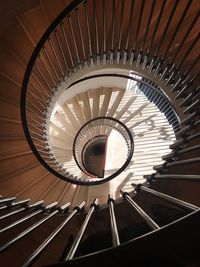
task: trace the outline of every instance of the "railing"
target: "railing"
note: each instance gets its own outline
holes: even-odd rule
[[[49,223],[50,220],[53,216],[56,220],[56,214],[60,214],[62,221],[42,242],[32,253],[24,262],[21,266],[25,267],[32,266],[32,265],[54,240],[62,231],[62,235],[67,233],[63,232],[64,227],[68,225],[70,220],[84,212],[85,201],[83,201],[75,207],[71,207],[69,202],[60,207],[56,201],[46,206],[44,205],[43,201],[39,201],[30,205],[29,200],[15,201],[15,198],[1,198],[1,206],[7,205],[5,215],[0,217],[0,221],[8,217],[13,217],[13,222],[0,229],[0,234],[8,231],[12,228],[14,228],[21,223],[29,220],[38,214],[42,214],[35,223],[32,224],[0,246],[0,253],[1,253],[9,249],[15,243],[24,238],[29,238],[29,235],[34,229],[36,232],[40,225]],[[98,199],[95,199],[86,212],[84,221],[80,227],[72,244],[62,252],[62,261],[67,261],[77,257],[76,251],[77,252],[91,218],[91,216],[95,216],[94,211],[100,208],[98,203]],[[198,206],[192,204],[142,185],[133,185],[138,193],[138,196],[140,191],[144,191],[151,195],[161,199],[167,204],[168,202],[184,210],[184,216],[180,219],[184,220],[186,214],[192,214],[200,210]],[[149,228],[148,235],[152,232],[162,230],[163,226],[161,226],[154,220],[147,213],[134,199],[130,194],[123,190],[120,191],[124,199],[129,203],[142,219]],[[115,202],[110,194],[108,197],[108,205],[106,208],[106,216],[110,217],[110,227],[112,243],[112,248],[119,246],[124,242],[120,242],[120,237],[121,233],[118,229],[117,223],[118,219],[116,216],[114,209]],[[26,216],[16,220],[14,214],[21,212],[23,210],[25,210],[27,214]],[[14,211],[10,211],[10,207],[14,207],[17,206]],[[128,242],[133,242],[138,238],[134,238]],[[127,213],[130,216],[127,205]],[[125,217],[128,223],[129,217]],[[164,227],[168,226],[167,222]],[[125,241],[124,245],[126,245]]]
[[[199,40],[199,34],[197,34],[189,46],[180,63],[176,65],[176,60],[179,54],[184,48],[190,32],[196,27],[199,16],[199,11],[197,11],[188,28],[179,43],[172,58],[168,59],[170,48],[174,41],[178,32],[182,26],[193,3],[190,0],[182,10],[180,18],[174,28],[167,47],[160,53],[166,35],[170,30],[171,22],[174,17],[179,4],[177,1],[170,13],[166,24],[162,31],[161,37],[158,43],[155,39],[162,16],[164,16],[167,5],[167,1],[163,1],[162,5],[158,8],[159,12],[154,23],[153,21],[154,11],[158,4],[153,2],[149,12],[144,34],[141,36],[141,24],[143,13],[145,6],[143,2],[140,9],[138,20],[133,23],[132,15],[135,11],[135,5],[133,1],[126,4],[130,6],[130,14],[125,16],[124,10],[119,3],[112,1],[110,6],[112,21],[111,26],[108,25],[109,18],[105,1],[81,1],[79,0],[72,3],[63,11],[47,30],[36,47],[28,65],[24,78],[21,99],[21,113],[24,130],[28,141],[35,155],[46,168],[52,173],[62,179],[72,182],[81,183],[78,179],[71,174],[60,171],[59,165],[50,153],[45,134],[46,123],[49,119],[48,114],[48,110],[54,105],[63,85],[69,85],[73,83],[73,75],[76,74],[86,66],[90,68],[95,66],[102,65],[123,64],[130,67],[135,67],[142,70],[147,70],[152,79],[164,82],[166,86],[171,86],[171,92],[178,92],[177,98],[184,96],[188,93],[189,104],[193,99],[197,99],[189,108],[190,111],[195,109],[199,104],[197,96],[199,89],[195,87],[199,77],[198,73],[191,78],[189,77],[199,60],[199,56],[182,74],[182,70],[189,54],[193,52]],[[168,117],[174,127],[175,132],[179,130],[179,126],[173,118],[174,115],[170,107],[164,107],[164,102],[157,101],[168,114]],[[150,45],[147,45],[147,37],[150,31],[150,25],[153,23],[153,34],[150,40]],[[120,18],[121,22],[120,27],[117,23],[118,10],[121,10]],[[140,81],[144,92],[149,91],[147,94],[151,95],[149,89],[145,89],[144,82]],[[131,37],[133,33],[132,25],[136,25],[135,38]],[[153,49],[156,43],[157,48],[155,52]],[[127,19],[127,27],[122,27],[124,26]],[[92,14],[88,11],[93,10]]]
[[[131,160],[133,155],[134,149],[134,144],[132,135],[129,130],[124,124],[117,120],[113,118],[107,117],[99,117],[91,120],[81,127],[74,139],[73,150],[73,154],[77,164],[82,171],[92,177],[97,177],[95,178],[89,178],[89,184],[95,184],[102,183],[108,181],[112,179],[118,175],[127,167]],[[122,155],[120,161],[118,164],[118,169],[111,174],[104,173],[102,177],[98,176],[94,173],[91,173],[88,168],[88,164],[86,161],[89,156],[87,152],[91,145],[99,144],[99,142],[103,141],[103,148],[106,150],[106,145],[108,147],[109,137],[113,132],[119,135],[115,138],[121,139],[120,146],[121,144],[121,153],[123,149],[126,151],[126,155]],[[108,161],[112,160],[116,161],[116,159],[106,159],[106,151],[101,154],[105,165],[107,160]],[[96,161],[98,161],[98,165],[100,165],[99,159],[98,159],[93,156],[91,160],[91,164]],[[102,166],[103,172],[106,172],[106,166]],[[117,155],[118,151],[115,150],[111,152]],[[112,143],[117,141],[115,140],[111,140]],[[84,181],[86,184],[87,180]],[[98,152],[99,150],[97,146]]]
[[[199,112],[199,73],[195,70],[199,61],[199,54],[190,64],[186,65],[188,56],[194,52],[199,40],[199,33],[193,32],[193,38],[189,38],[190,33],[197,27],[200,13],[198,8],[189,21],[188,26],[179,38],[179,42],[175,42],[177,34],[187,21],[189,12],[194,1],[187,1],[186,5],[180,7],[182,1],[176,1],[170,11],[166,13],[168,1],[157,2],[153,0],[148,13],[146,24],[142,27],[142,21],[145,5],[145,0],[138,9],[138,16],[134,16],[135,12],[135,1],[130,1],[128,5],[125,1],[120,1],[121,5],[115,1],[109,2],[109,15],[106,6],[106,1],[101,1],[75,1],[69,5],[48,29],[37,46],[29,63],[24,79],[21,102],[21,111],[23,125],[27,139],[34,153],[40,161],[48,170],[62,179],[72,182],[81,182],[75,177],[61,174],[54,160],[50,155],[44,129],[48,121],[48,116],[61,91],[55,89],[65,84],[68,88],[74,84],[75,74],[87,67],[91,69],[96,66],[107,65],[111,66],[122,65],[146,72],[141,81],[130,77],[128,78],[138,82],[141,90],[151,101],[155,101],[162,112],[166,112],[168,118],[174,127],[177,138],[176,142],[170,146],[172,152],[162,158],[167,161],[162,166],[155,166],[157,173],[144,176],[150,184],[150,188],[143,185],[135,186],[136,192],[143,191],[187,211],[190,215],[199,211],[199,207],[195,205],[156,190],[152,189],[154,182],[159,180],[200,181],[200,174],[177,174],[175,168],[173,173],[167,173],[170,168],[199,163],[199,157],[189,157],[181,160],[182,155],[189,155],[189,152],[198,150],[200,145],[191,143],[200,138],[199,127],[200,123]],[[0,232],[4,232],[41,212],[50,212],[46,217],[0,247],[0,251],[5,250],[15,242],[56,214],[67,212],[69,204],[58,209],[55,203],[44,208],[40,202],[34,206],[27,205],[26,200],[23,207],[19,208],[16,214],[27,208],[38,207],[36,211],[17,221],[1,229]],[[123,197],[141,217],[148,226],[154,233],[162,230],[162,226],[156,221],[134,201],[130,194],[122,189],[121,192]],[[67,215],[63,222],[41,245],[28,259],[23,266],[29,266],[42,252],[46,247],[76,213],[82,209],[83,203]],[[97,206],[97,200],[92,205],[70,249],[65,251],[64,256],[65,260],[74,258],[76,252],[92,214]],[[184,117],[179,110],[182,119],[180,132],[173,107],[169,101],[165,102],[166,98],[161,95],[157,96],[157,86],[156,82],[162,85],[163,92],[173,95],[178,100],[183,97],[180,107],[185,107],[182,113],[190,115]],[[111,224],[112,240],[113,247],[120,245],[120,234],[118,230],[113,198],[109,196],[108,201]],[[0,199],[3,209],[13,203],[13,198]],[[127,17],[128,26],[124,27],[125,17],[124,11],[126,3],[130,8],[130,13]],[[171,23],[179,6],[180,13],[172,28]],[[165,25],[160,29],[161,19],[168,14]],[[163,47],[168,31],[170,36],[167,44]],[[117,11],[120,11],[120,24],[117,24]],[[170,49],[174,43],[178,44],[171,54]],[[15,214],[11,212],[5,215],[2,219]],[[148,83],[152,78],[153,86]],[[133,25],[136,25],[135,32],[133,32]],[[157,15],[153,14],[157,7]],[[78,24],[78,31],[74,30]],[[153,36],[148,37],[151,31]],[[143,27],[144,33],[140,33]],[[98,9],[100,15],[96,14]],[[177,58],[182,55],[180,60]],[[159,38],[156,37],[159,32]]]

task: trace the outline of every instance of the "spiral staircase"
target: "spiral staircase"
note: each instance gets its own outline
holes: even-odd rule
[[[1,128],[0,139],[1,143],[0,160],[1,171],[0,188],[0,265],[12,267],[19,266],[120,266],[131,264],[138,266],[199,266],[200,260],[198,253],[200,213],[199,182],[200,178],[199,131],[200,120],[199,51],[200,4],[198,0],[123,0],[80,0],[68,1],[60,0],[22,1],[1,3],[0,52],[0,74]]]

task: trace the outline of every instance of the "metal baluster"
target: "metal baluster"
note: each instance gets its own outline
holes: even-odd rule
[[[97,200],[99,199],[95,199],[93,203],[92,203],[85,219],[75,239],[69,251],[65,257],[65,259],[66,261],[72,259],[74,256],[80,242],[85,231],[92,214],[94,211],[94,210],[98,208],[99,201]]]
[[[51,92],[52,92],[52,88],[47,80],[42,72],[36,64],[35,62],[34,66],[42,78],[45,83],[48,87]]]
[[[9,205],[9,204],[17,198],[14,197],[10,197],[6,198],[0,199],[0,205],[5,203]]]
[[[46,103],[46,99],[44,97],[41,93],[42,92],[39,92],[37,88],[33,86],[33,85],[30,80],[29,83],[32,87],[37,93],[37,94],[40,98],[41,99],[42,98],[44,102],[45,103]],[[30,87],[27,89],[31,90]]]
[[[137,185],[132,184],[133,187],[138,191],[142,190],[143,191],[148,192],[158,197],[166,200],[182,208],[186,208],[185,209],[194,211],[199,209],[199,207],[189,203],[176,198],[163,193],[157,191],[149,188],[142,185],[141,184]]]
[[[122,188],[120,191],[124,199],[126,199],[134,208],[137,212],[145,221],[152,230],[160,229],[160,227],[145,213],[132,199],[129,195],[129,193],[125,191]]]
[[[77,212],[81,212],[84,207],[85,203],[83,200],[79,205],[75,207],[60,225],[48,236],[45,240],[33,253],[26,261],[22,266],[22,267],[26,267],[31,266],[43,251],[53,240],[60,232],[65,226],[72,218]],[[69,210],[67,209],[70,205],[70,203],[67,203],[66,206],[65,213]]]
[[[45,47],[43,47],[43,50],[48,60],[48,61],[50,64],[59,82],[60,78],[54,66],[54,64],[53,64],[51,59]]]
[[[170,65],[174,63],[174,61],[178,54],[181,50],[187,38],[191,32],[198,19],[200,15],[200,11],[198,11],[191,24],[187,31],[182,40],[179,44],[177,48],[176,52],[172,58],[169,64],[170,64]]]
[[[33,118],[28,114],[26,114],[28,119],[33,121],[34,122],[38,125],[41,126],[42,124]]]
[[[31,126],[30,129],[32,127],[41,132],[42,133],[43,133],[43,129],[38,128],[38,127],[33,124],[29,125]]]
[[[147,36],[149,31],[149,28],[151,23],[152,17],[154,11],[155,5],[155,1],[157,0],[153,0],[151,7],[151,9],[149,15],[148,20],[145,31],[144,37],[142,41],[142,43],[141,50],[139,51],[143,52],[146,41]]]
[[[119,37],[118,42],[118,50],[121,50],[122,36],[123,23],[124,13],[124,5],[125,1],[122,1],[121,6],[121,10],[120,25]]]
[[[197,181],[200,180],[200,175],[190,175],[174,174],[156,174],[154,178],[157,179],[164,179],[179,180]]]
[[[39,118],[43,121],[45,119],[40,116],[34,111],[30,108],[31,107],[26,106],[26,109],[30,111],[32,113],[37,117]],[[40,125],[41,125],[41,124],[40,123]]]
[[[11,245],[23,237],[27,235],[27,234],[35,229],[46,221],[48,220],[60,211],[62,211],[66,208],[65,205],[59,208],[55,208],[57,209],[53,211],[48,215],[31,226],[26,229],[22,232],[17,235],[12,239],[5,244],[0,247],[0,252],[4,251],[5,250]],[[57,206],[57,202],[55,202],[54,206],[54,208],[56,204]]]
[[[97,19],[96,6],[96,2],[97,1],[93,0],[93,6],[94,20],[95,29],[96,41],[96,50],[98,56],[99,54],[99,50],[100,52],[99,47],[99,41],[98,26]]]
[[[113,53],[114,49],[114,45],[115,33],[115,0],[112,0],[112,37],[111,41],[112,39],[111,44],[111,50]]]
[[[199,56],[195,58],[195,59],[192,63],[188,69],[184,74],[186,77],[192,69],[193,67],[194,69],[194,67],[198,62],[200,58],[200,54]],[[193,42],[191,46],[193,47],[192,48],[190,47],[191,48],[188,54],[190,53],[192,49],[196,43],[196,39],[199,39],[200,35],[200,32],[197,37],[196,37],[194,41],[195,41],[195,44]],[[184,58],[184,62],[185,60],[186,59],[188,55],[187,54]]]
[[[163,0],[161,8],[156,22],[154,30],[150,44],[150,45],[147,51],[148,55],[151,51],[152,47],[155,37],[155,36],[157,32],[158,27],[163,13],[167,0]]]
[[[63,22],[59,25],[61,25],[62,33],[67,47],[71,62],[73,69],[75,65],[74,62],[71,51],[67,38],[66,33],[64,27],[64,23]]]
[[[46,60],[44,60],[44,57],[39,54],[38,57],[43,66],[46,70],[54,85],[55,86],[56,86],[56,82],[53,76],[54,75],[52,75],[50,70],[47,66]]]
[[[33,98],[34,99],[45,109],[46,108],[42,103],[31,91],[31,90],[30,88],[28,92]]]
[[[36,215],[39,213],[41,213],[44,209],[45,208],[41,207],[42,209],[32,213],[16,221],[5,227],[1,229],[0,228],[0,233],[1,233],[21,223],[22,222],[23,222]],[[28,205],[27,209],[39,208],[44,202],[43,200],[41,201],[39,201],[35,203]],[[46,210],[50,209],[51,203],[50,205],[46,206],[45,210]]]
[[[131,22],[133,15],[134,4],[134,0],[132,0],[131,5],[130,13],[129,17],[128,28],[125,47],[126,52],[128,49],[128,47],[130,39],[130,35],[132,27]]]
[[[112,244],[114,247],[120,245],[120,242],[118,232],[115,216],[114,207],[114,202],[113,198],[109,195],[108,200],[109,210],[110,214],[111,226],[112,240]]]
[[[177,155],[181,155],[185,153],[190,152],[194,150],[200,150],[200,145],[197,145],[187,148],[181,150],[177,152]]]
[[[67,69],[68,71],[69,69],[69,67],[65,56],[64,51],[62,47],[62,45],[59,38],[57,30],[54,31],[56,39],[56,40],[62,55],[62,57],[64,61],[65,65]]]
[[[192,164],[200,162],[200,158],[198,157],[196,158],[192,158],[184,160],[177,161],[168,163],[167,162],[166,167],[170,167],[183,165]]]
[[[186,153],[190,152],[194,150],[198,150],[200,149],[200,145],[194,145],[194,146],[182,149],[177,151],[173,151],[170,153],[166,155],[162,156],[162,158],[163,160],[170,161],[174,159],[174,158]]]
[[[61,63],[56,52],[51,39],[49,36],[48,42],[50,46],[51,50],[52,51],[55,58],[61,71],[62,75],[63,77],[64,75],[64,71],[62,67]]]
[[[107,35],[106,24],[106,20],[105,5],[105,0],[103,0],[103,51],[105,55],[107,48],[106,50],[107,46]]]
[[[192,1],[193,0],[189,0],[179,21],[170,40],[168,44],[167,49],[166,49],[164,54],[162,58],[163,60],[164,61],[170,48],[171,48],[171,46],[175,38],[180,27],[183,22],[186,15],[191,5]]]
[[[77,44],[74,31],[72,25],[71,18],[70,14],[67,18],[68,20],[70,31],[72,36],[73,42],[75,49],[77,60],[78,64],[80,64],[80,59],[79,52],[77,46]]]
[[[192,84],[195,79],[198,78],[199,74],[197,75],[196,75],[191,79],[193,80],[188,81],[188,83],[184,86],[183,87],[181,86],[182,89],[179,91],[178,92],[175,98],[177,99],[185,97],[187,94],[188,89],[192,87]],[[196,89],[192,90],[192,94],[194,95],[195,94],[195,90]],[[171,89],[172,93],[174,90],[175,89]],[[180,89],[178,88],[177,88],[178,90]]]
[[[41,114],[43,114],[43,111],[34,104],[35,103],[28,98],[30,97],[27,97],[27,104],[31,105]]]
[[[83,36],[82,29],[81,25],[80,20],[78,9],[75,10],[75,11],[77,23],[78,24],[78,28],[81,41],[82,48],[83,54],[83,59],[86,60],[85,46],[83,40]]]
[[[136,33],[134,43],[132,46],[133,51],[137,50],[136,49],[139,35],[139,31],[142,17],[144,9],[145,0],[142,0],[142,2],[140,12],[139,18],[138,20]]]
[[[190,106],[185,109],[183,113],[185,114],[189,112],[192,112],[199,108],[200,102],[200,101],[198,98],[197,100],[190,105]]]
[[[175,12],[177,8],[179,1],[180,0],[176,0],[175,4],[174,4],[171,12],[167,22],[164,30],[162,34],[161,41],[160,41],[156,51],[154,54],[155,57],[157,57],[160,49],[165,38],[171,22],[173,18]]]
[[[44,87],[38,79],[32,71],[31,75],[34,79],[36,82],[45,93],[47,96],[48,97],[50,97],[49,93],[48,93]],[[41,94],[42,93],[38,94],[41,95]]]
[[[31,200],[29,199],[24,199],[26,200],[16,201],[17,202],[12,202],[8,205],[3,205],[5,206],[0,207],[0,211],[1,210],[5,209],[9,207],[14,207],[19,205],[26,206],[27,206],[27,203]],[[0,215],[0,220],[10,216],[13,214],[18,213],[18,210],[16,210],[11,212],[10,212],[1,216]],[[21,208],[24,209],[25,209],[25,207]]]
[[[87,2],[84,2],[84,10],[85,18],[87,29],[88,41],[89,49],[89,53],[91,60],[93,55],[92,48],[91,35],[90,31],[89,22],[87,8],[86,6]]]

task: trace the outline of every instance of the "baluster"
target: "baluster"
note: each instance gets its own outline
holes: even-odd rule
[[[85,219],[75,239],[70,249],[65,257],[65,259],[66,261],[71,259],[73,258],[78,247],[84,233],[88,224],[92,214],[94,211],[94,210],[98,208],[98,203],[99,203],[98,199],[95,199],[93,203],[92,203]]]
[[[61,71],[63,77],[64,75],[65,74],[60,61],[56,52],[52,41],[50,37],[49,36],[48,42],[50,46],[51,50],[52,51],[55,58]]]
[[[148,181],[160,179],[166,179],[175,180],[192,181],[196,181],[200,180],[200,175],[192,175],[176,174],[156,174],[152,175],[144,175],[144,178],[148,180]]]
[[[4,198],[0,199],[0,205],[6,203],[6,205],[8,205],[17,198],[13,197],[7,197],[9,198]]]
[[[46,221],[48,220],[60,211],[60,209],[62,210],[65,206],[60,207],[62,208],[56,208],[57,202],[53,202],[55,203],[52,203],[51,208],[52,209],[54,208],[55,210],[53,211],[48,215],[44,218],[40,220],[28,228],[26,229],[22,232],[17,235],[12,239],[0,247],[0,252],[4,251],[5,250],[14,243],[23,237],[27,235],[27,234],[35,229]]]
[[[23,200],[14,202],[12,202],[8,205],[5,205],[1,207],[0,206],[0,210],[10,207],[14,207],[19,205],[26,206],[27,206],[27,204],[30,200],[31,199],[27,199]],[[0,220],[7,217],[11,216],[11,215],[16,213],[19,211],[17,210],[10,212],[1,216],[0,215]],[[20,208],[23,209],[25,209],[25,207]]]
[[[15,226],[16,225],[21,224],[19,223],[23,222],[36,215],[39,213],[41,213],[44,209],[43,207],[43,210],[39,210],[28,215],[16,221],[5,227],[1,229],[0,228],[0,233],[1,233]],[[32,204],[30,204],[24,209],[33,209],[41,207],[44,202],[43,200]],[[51,206],[46,206],[45,210],[48,210],[50,207]]]
[[[199,209],[199,207],[189,203],[176,198],[163,193],[157,191],[149,188],[140,184],[138,185],[132,184],[132,185],[135,189],[137,192],[142,191],[144,191],[152,194],[158,197],[166,200],[180,207],[192,211],[190,210],[194,211]]]
[[[130,194],[122,189],[120,191],[124,199],[126,199],[134,208],[137,212],[145,221],[149,227],[153,230],[160,229],[160,227],[145,213],[132,199],[129,195]]]
[[[61,231],[65,226],[72,218],[77,212],[81,212],[83,210],[85,203],[83,200],[79,205],[74,208],[64,220],[46,239],[45,240],[31,255],[22,266],[22,267],[26,267],[31,266],[44,250],[53,240]],[[68,203],[65,205],[65,209],[62,210],[62,212],[67,213],[70,205],[70,203]]]
[[[114,202],[113,198],[109,195],[108,200],[109,209],[111,224],[112,241],[113,248],[114,247],[120,245],[120,242],[118,232],[116,221],[114,209]]]

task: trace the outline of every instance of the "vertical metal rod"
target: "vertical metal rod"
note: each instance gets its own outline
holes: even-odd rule
[[[47,72],[52,81],[54,85],[55,86],[56,86],[56,82],[49,69],[47,66],[47,64],[45,60],[44,61],[44,57],[39,54],[38,57],[43,66]]]
[[[78,206],[74,208],[74,210],[70,212],[70,213],[60,225],[48,236],[45,240],[33,253],[25,262],[22,266],[22,267],[26,267],[31,266],[44,250],[53,240],[60,232],[65,226],[72,218],[76,213],[84,207],[85,203],[83,202],[81,202]],[[68,207],[70,203],[69,203],[65,205],[68,205]]]
[[[136,185],[136,190],[140,191],[140,190],[148,192],[156,196],[166,200],[175,204],[176,205],[182,207],[180,208],[184,208],[194,211],[200,209],[199,207],[189,203],[176,198],[163,193],[157,191],[141,185],[138,185],[137,187]],[[134,186],[135,188],[135,185],[133,185]]]
[[[4,251],[5,250],[11,245],[29,233],[49,219],[57,213],[60,211],[57,209],[51,213],[44,218],[40,220],[31,226],[26,229],[22,232],[17,235],[12,239],[5,244],[0,247],[0,252]],[[54,204],[54,206],[57,205],[57,201],[55,205],[53,202],[52,205]]]
[[[45,107],[42,103],[31,91],[31,90],[30,88],[29,93],[31,96],[32,98],[33,96],[33,99],[37,102],[45,109]]]
[[[124,5],[125,1],[122,1],[121,6],[121,10],[120,25],[119,37],[118,44],[118,50],[120,50],[121,49],[122,37],[123,21],[124,15]]]
[[[65,259],[66,261],[71,259],[73,258],[76,251],[80,242],[85,231],[90,219],[92,214],[94,211],[98,206],[98,201],[99,203],[98,199],[95,199],[93,203],[91,205],[87,215],[77,235],[69,251],[65,257]]]
[[[108,202],[110,215],[111,225],[112,240],[112,244],[114,247],[120,245],[120,242],[118,232],[115,216],[114,207],[114,201],[112,197],[110,196],[109,195]]]
[[[64,72],[61,64],[57,54],[53,45],[51,38],[49,38],[48,41],[49,44],[55,58],[57,62],[63,76],[64,76]]]
[[[200,54],[199,56],[195,58],[195,59],[188,69],[188,70],[183,74],[187,76],[188,74],[192,69],[198,62],[200,58]],[[188,49],[188,53],[186,53],[186,54],[182,60],[181,64],[179,65],[182,65],[187,57],[188,55],[189,54],[196,43],[195,41],[195,44],[194,43],[193,41],[192,47],[189,51]],[[200,32],[198,35],[198,40],[200,36]],[[196,37],[195,40],[196,41]]]
[[[106,52],[107,44],[107,37],[106,24],[106,20],[105,5],[105,0],[103,0],[103,50],[104,54]]]
[[[177,48],[176,52],[172,58],[169,64],[172,65],[176,57],[182,48],[182,47],[185,42],[187,38],[191,32],[198,19],[200,15],[200,11],[198,11],[191,24],[184,36],[182,40],[179,44]]]
[[[44,102],[45,103],[46,103],[46,99],[44,97],[41,93],[42,92],[39,92],[37,88],[33,86],[34,85],[30,82],[29,82],[31,86],[37,93],[37,94],[40,98],[41,99],[42,98]],[[31,90],[31,89],[30,88],[30,90]]]
[[[10,197],[6,198],[0,199],[0,205],[5,203],[9,203],[8,204],[16,199],[15,197]]]
[[[43,129],[38,128],[38,127],[33,124],[31,124],[31,128],[32,127],[43,133]]]
[[[192,69],[198,62],[200,57],[200,54],[199,56],[195,58],[195,59],[188,69],[175,85],[173,87],[171,90],[172,92],[176,88],[179,83],[183,81],[183,84],[190,78],[188,77],[185,78]],[[182,59],[178,66],[178,69],[180,69],[186,59],[193,48],[196,44],[200,36],[200,32],[193,41],[189,48],[188,49],[186,53]],[[166,85],[169,84],[170,80],[172,80],[174,77],[176,73],[177,72],[173,72],[169,79],[168,80],[166,84]]]
[[[73,42],[75,49],[77,60],[79,65],[80,63],[80,58],[79,54],[76,40],[74,32],[72,25],[71,18],[71,16],[66,17],[68,18],[68,20],[70,31],[72,35]]]
[[[86,60],[85,46],[83,40],[83,36],[82,29],[80,21],[79,12],[77,8],[75,11],[77,23],[78,24],[78,28],[81,41],[82,48],[83,54],[83,59]]]
[[[24,221],[32,217],[41,212],[43,211],[41,210],[38,211],[40,212],[37,211],[26,216],[16,221],[5,227],[1,229],[0,228],[0,233],[1,233],[7,230]],[[39,201],[35,203],[28,205],[28,207],[23,207],[23,211],[25,209],[38,208],[45,202],[42,200],[43,201]],[[22,209],[18,209],[17,212],[14,213],[17,213],[21,211],[21,210]],[[10,212],[9,215],[7,217],[12,215]]]
[[[61,27],[63,36],[68,50],[71,62],[73,68],[75,66],[71,51],[67,38],[64,27],[64,23],[61,23]]]
[[[132,46],[133,50],[134,50],[136,49],[139,35],[139,31],[142,17],[145,3],[145,0],[142,0],[142,2],[140,12],[139,18],[138,20],[136,33],[134,43]]]
[[[0,228],[0,233],[1,233],[7,230],[12,228],[17,225],[23,222],[36,215],[42,212],[42,210],[37,210],[39,211],[36,211],[18,220],[13,223],[12,223],[9,225],[1,229]]]
[[[176,0],[175,4],[174,4],[171,12],[167,22],[164,30],[162,35],[160,39],[161,40],[154,55],[156,57],[157,57],[160,49],[165,38],[169,27],[171,22],[172,22],[173,17],[178,5],[179,1],[180,0]]]
[[[100,52],[99,47],[99,42],[98,27],[97,19],[96,6],[96,2],[97,1],[93,0],[93,6],[94,20],[95,29],[96,39],[96,50],[98,56],[99,54],[99,50]]]
[[[86,23],[87,29],[88,40],[89,50],[90,57],[92,58],[93,53],[92,52],[91,34],[90,31],[89,22],[87,8],[86,3],[88,2],[84,2],[84,11]]]
[[[43,138],[43,135],[39,134],[31,129],[31,133],[36,135],[41,138]]]
[[[59,82],[60,79],[58,74],[55,68],[53,63],[52,62],[50,57],[45,47],[43,47],[43,49],[44,53],[48,60],[48,61],[50,64]]]
[[[31,105],[41,114],[43,114],[43,112],[40,108],[35,105],[34,101],[31,101],[29,97],[27,97],[27,105],[29,102],[29,105]]]
[[[130,39],[130,35],[132,27],[131,22],[133,15],[134,4],[134,0],[132,0],[131,5],[130,13],[129,18],[128,27],[126,40],[125,49],[126,51],[128,48],[128,47]]]
[[[64,51],[61,44],[57,31],[57,30],[54,31],[56,39],[58,45],[63,58],[66,68],[69,69],[69,67],[65,56]]]
[[[41,123],[36,120],[29,115],[27,113],[27,118],[28,118],[33,121],[38,125],[41,126]]]
[[[151,22],[155,6],[155,1],[157,0],[153,0],[151,7],[151,9],[149,15],[148,21],[146,27],[144,37],[142,41],[142,43],[141,50],[139,51],[143,52],[147,37],[149,30],[149,29]]]
[[[179,21],[170,40],[168,44],[167,48],[162,59],[164,60],[162,61],[164,61],[169,50],[170,49],[173,42],[182,23],[183,23],[183,21],[189,9],[192,2],[192,0],[189,0]]]
[[[38,72],[45,83],[51,92],[52,92],[52,88],[47,80],[41,71],[36,64],[36,62],[34,66]]]
[[[177,174],[179,175],[175,174],[156,174],[155,177],[155,179],[168,179],[177,180],[181,180],[185,181],[183,180],[194,181],[199,181],[200,179],[200,175],[187,175]]]
[[[35,116],[39,118],[40,118],[43,122],[44,118],[40,116],[31,109],[30,107],[26,106],[27,111],[28,110],[35,115]]]
[[[159,229],[161,228],[145,213],[132,199],[129,195],[130,194],[121,189],[120,191],[124,199],[126,199],[134,208],[137,212],[145,221],[152,230]]]
[[[17,202],[13,202],[10,206],[11,207],[19,205],[23,205],[24,206],[19,209],[9,212],[8,213],[1,216],[0,215],[0,220],[4,219],[5,218],[9,217],[17,213],[21,212],[21,211],[26,209],[27,207],[27,202],[31,200],[30,199],[26,199],[28,200],[25,200]],[[0,208],[1,210],[8,207],[6,204],[5,206],[1,207]]]
[[[147,53],[149,54],[151,51],[152,47],[155,37],[155,36],[157,32],[158,27],[163,13],[167,0],[163,0],[161,8],[158,16],[157,21],[155,25],[154,31],[152,37],[149,48],[148,49]]]
[[[112,0],[112,36],[111,47],[111,51],[114,51],[114,46],[115,32],[115,0]]]
[[[50,97],[49,93],[47,93],[46,89],[44,87],[41,83],[37,78],[33,72],[32,73],[31,75],[37,83],[45,93],[47,96],[48,97]],[[40,94],[41,96],[41,93]]]

